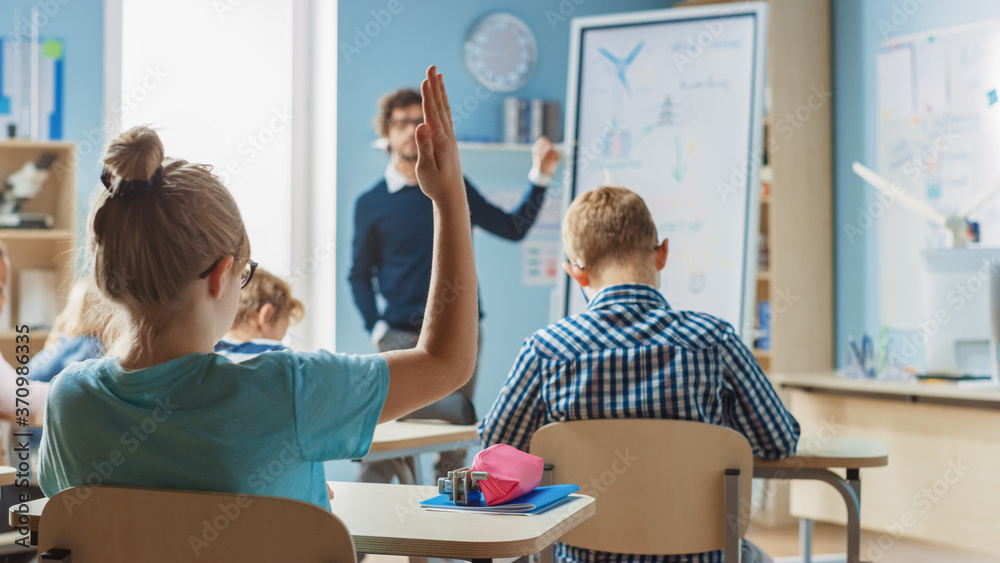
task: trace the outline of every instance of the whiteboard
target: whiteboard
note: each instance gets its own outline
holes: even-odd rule
[[[900,37],[881,43],[877,53],[878,172],[914,196],[927,201],[946,215],[955,213],[985,187],[1000,180],[1000,61],[1000,20]],[[921,280],[927,268],[921,251],[946,247],[949,241],[945,231],[887,200],[859,208],[848,217],[848,239],[877,223],[879,231],[881,309],[882,323],[892,328],[917,330],[927,318],[927,310],[914,304],[925,302]],[[982,248],[1000,248],[1000,198],[994,198],[969,217],[980,224]]]
[[[673,309],[706,312],[727,320],[747,342],[752,336],[757,256],[762,125],[766,5],[757,3],[673,9],[573,19],[566,127],[568,176],[564,210],[576,195],[608,183],[629,188],[641,196],[652,213],[660,239],[670,238],[668,263],[661,275],[661,290]],[[579,289],[565,273],[556,293],[555,317],[582,312],[587,307]]]

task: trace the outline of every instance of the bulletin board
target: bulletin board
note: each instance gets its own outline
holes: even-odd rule
[[[954,214],[985,188],[1000,180],[1000,20],[944,29],[892,39],[880,45],[877,55],[878,172],[914,196],[924,200],[946,215]],[[924,302],[919,277],[926,267],[922,251],[948,246],[947,232],[888,200],[867,206],[871,208],[858,211],[879,227],[881,312],[883,324],[892,328],[917,329],[925,313],[917,304]],[[1000,248],[1000,198],[995,197],[968,218],[980,224],[981,248]]]

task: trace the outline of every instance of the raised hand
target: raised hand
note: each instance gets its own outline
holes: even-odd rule
[[[478,326],[478,293],[472,239],[472,225],[449,105],[442,78],[431,65],[421,86],[424,121],[416,130],[417,153],[416,174],[420,187],[433,203],[434,225],[432,266],[428,299],[417,345],[414,349],[382,353],[389,366],[390,383],[379,421],[392,420],[443,397],[467,382],[475,369]]]
[[[451,113],[442,77],[437,71],[436,66],[430,66],[427,71],[427,77],[422,83],[421,88],[424,123],[417,127],[415,134],[418,150],[418,157],[416,165],[416,176],[422,191],[433,200],[438,201],[461,195],[464,199],[465,191],[457,145]]]
[[[553,144],[550,140],[543,136],[538,138],[532,148],[532,153],[533,167],[542,173],[550,176],[554,174],[557,165],[561,157],[560,153],[555,149]]]

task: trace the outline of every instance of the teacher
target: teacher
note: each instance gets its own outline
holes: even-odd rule
[[[417,155],[415,129],[423,120],[420,91],[401,88],[384,96],[379,101],[375,125],[376,133],[387,141],[386,149],[391,158],[381,179],[355,201],[353,259],[349,275],[352,294],[373,343],[380,352],[413,348],[417,342],[429,291],[432,255],[433,219],[431,200],[424,195],[417,185],[415,170]],[[529,188],[519,206],[510,214],[488,202],[465,177],[472,224],[505,239],[516,241],[524,238],[536,219],[560,156],[550,141],[543,137],[532,146],[532,167],[528,174]],[[397,464],[387,462],[366,463],[360,478],[364,481],[389,482]],[[439,477],[464,465],[465,450],[442,453],[436,468]],[[475,380],[475,373],[469,382],[458,391],[471,401]],[[379,293],[385,300],[385,308],[379,312],[376,298]]]

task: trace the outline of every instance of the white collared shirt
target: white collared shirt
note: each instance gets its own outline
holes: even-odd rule
[[[395,167],[394,161],[390,160],[385,171],[385,178],[388,192],[391,194],[398,192],[404,187],[410,185],[416,185],[416,181],[408,178]]]
[[[391,194],[397,193],[404,187],[410,185],[416,185],[416,182],[409,179],[395,167],[394,161],[390,160],[386,168],[384,176],[387,184],[387,191]],[[533,168],[529,172],[528,179],[531,184],[541,187],[547,187],[553,176],[544,174],[539,169]]]

